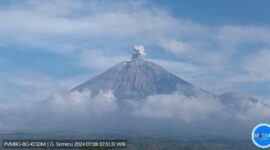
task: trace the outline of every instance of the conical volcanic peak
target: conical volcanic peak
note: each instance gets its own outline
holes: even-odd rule
[[[189,83],[170,73],[157,64],[144,60],[143,57],[145,54],[143,46],[135,46],[134,50],[135,52],[132,56],[132,60],[119,63],[103,73],[88,81],[80,85],[72,90],[82,91],[86,89],[90,90],[94,95],[99,93],[101,91],[105,91],[112,90],[117,98],[123,99],[124,98],[133,99],[137,99],[144,98],[150,95],[161,94],[169,94],[177,90],[177,89],[181,89],[183,93],[193,93],[194,87]]]

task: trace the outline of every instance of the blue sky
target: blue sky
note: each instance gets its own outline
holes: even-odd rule
[[[176,17],[191,19],[195,21],[200,23],[212,25],[233,24],[239,24],[262,25],[269,25],[270,16],[266,14],[268,14],[268,6],[270,2],[266,0],[255,1],[253,0],[237,0],[239,1],[231,0],[218,0],[220,1],[212,0],[206,0],[202,2],[195,0],[174,0],[169,3],[165,0],[156,0],[157,4],[160,5],[169,12]]]
[[[263,100],[268,100],[270,96],[270,42],[270,16],[268,12],[269,1],[263,0],[258,1],[246,0],[235,1],[231,0],[218,1],[210,0],[201,1],[187,0],[167,1],[163,0],[151,1],[98,1],[46,0],[36,1],[32,0],[20,1],[1,1],[0,12],[0,101],[7,102],[38,99],[58,90],[67,90],[79,84],[104,71],[115,64],[121,61],[129,60],[131,56],[133,45],[144,43],[147,55],[146,59],[157,63],[182,78],[194,84],[217,94],[227,91],[237,91],[249,94]]]

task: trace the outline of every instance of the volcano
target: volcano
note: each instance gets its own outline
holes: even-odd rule
[[[134,47],[134,52],[131,61],[125,61],[117,64],[103,73],[84,83],[76,87],[71,91],[77,91],[81,92],[85,90],[91,90],[92,94],[95,95],[102,91],[107,91],[112,90],[116,98],[125,99],[139,99],[144,98],[150,95],[161,94],[169,94],[178,91],[188,96],[193,95],[200,91],[204,92],[204,91],[194,86],[190,83],[165,70],[165,69],[158,65],[154,63],[144,60],[145,53],[143,46],[139,45]]]

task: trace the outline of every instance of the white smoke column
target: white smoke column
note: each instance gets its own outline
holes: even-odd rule
[[[139,55],[140,56],[146,56],[146,54],[144,50],[144,46],[142,45],[135,45],[134,48],[135,53]]]

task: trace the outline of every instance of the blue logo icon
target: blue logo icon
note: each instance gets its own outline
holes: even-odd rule
[[[269,148],[270,146],[270,125],[268,124],[260,124],[258,125],[253,129],[252,133],[252,137],[253,143],[257,146],[261,148]]]

